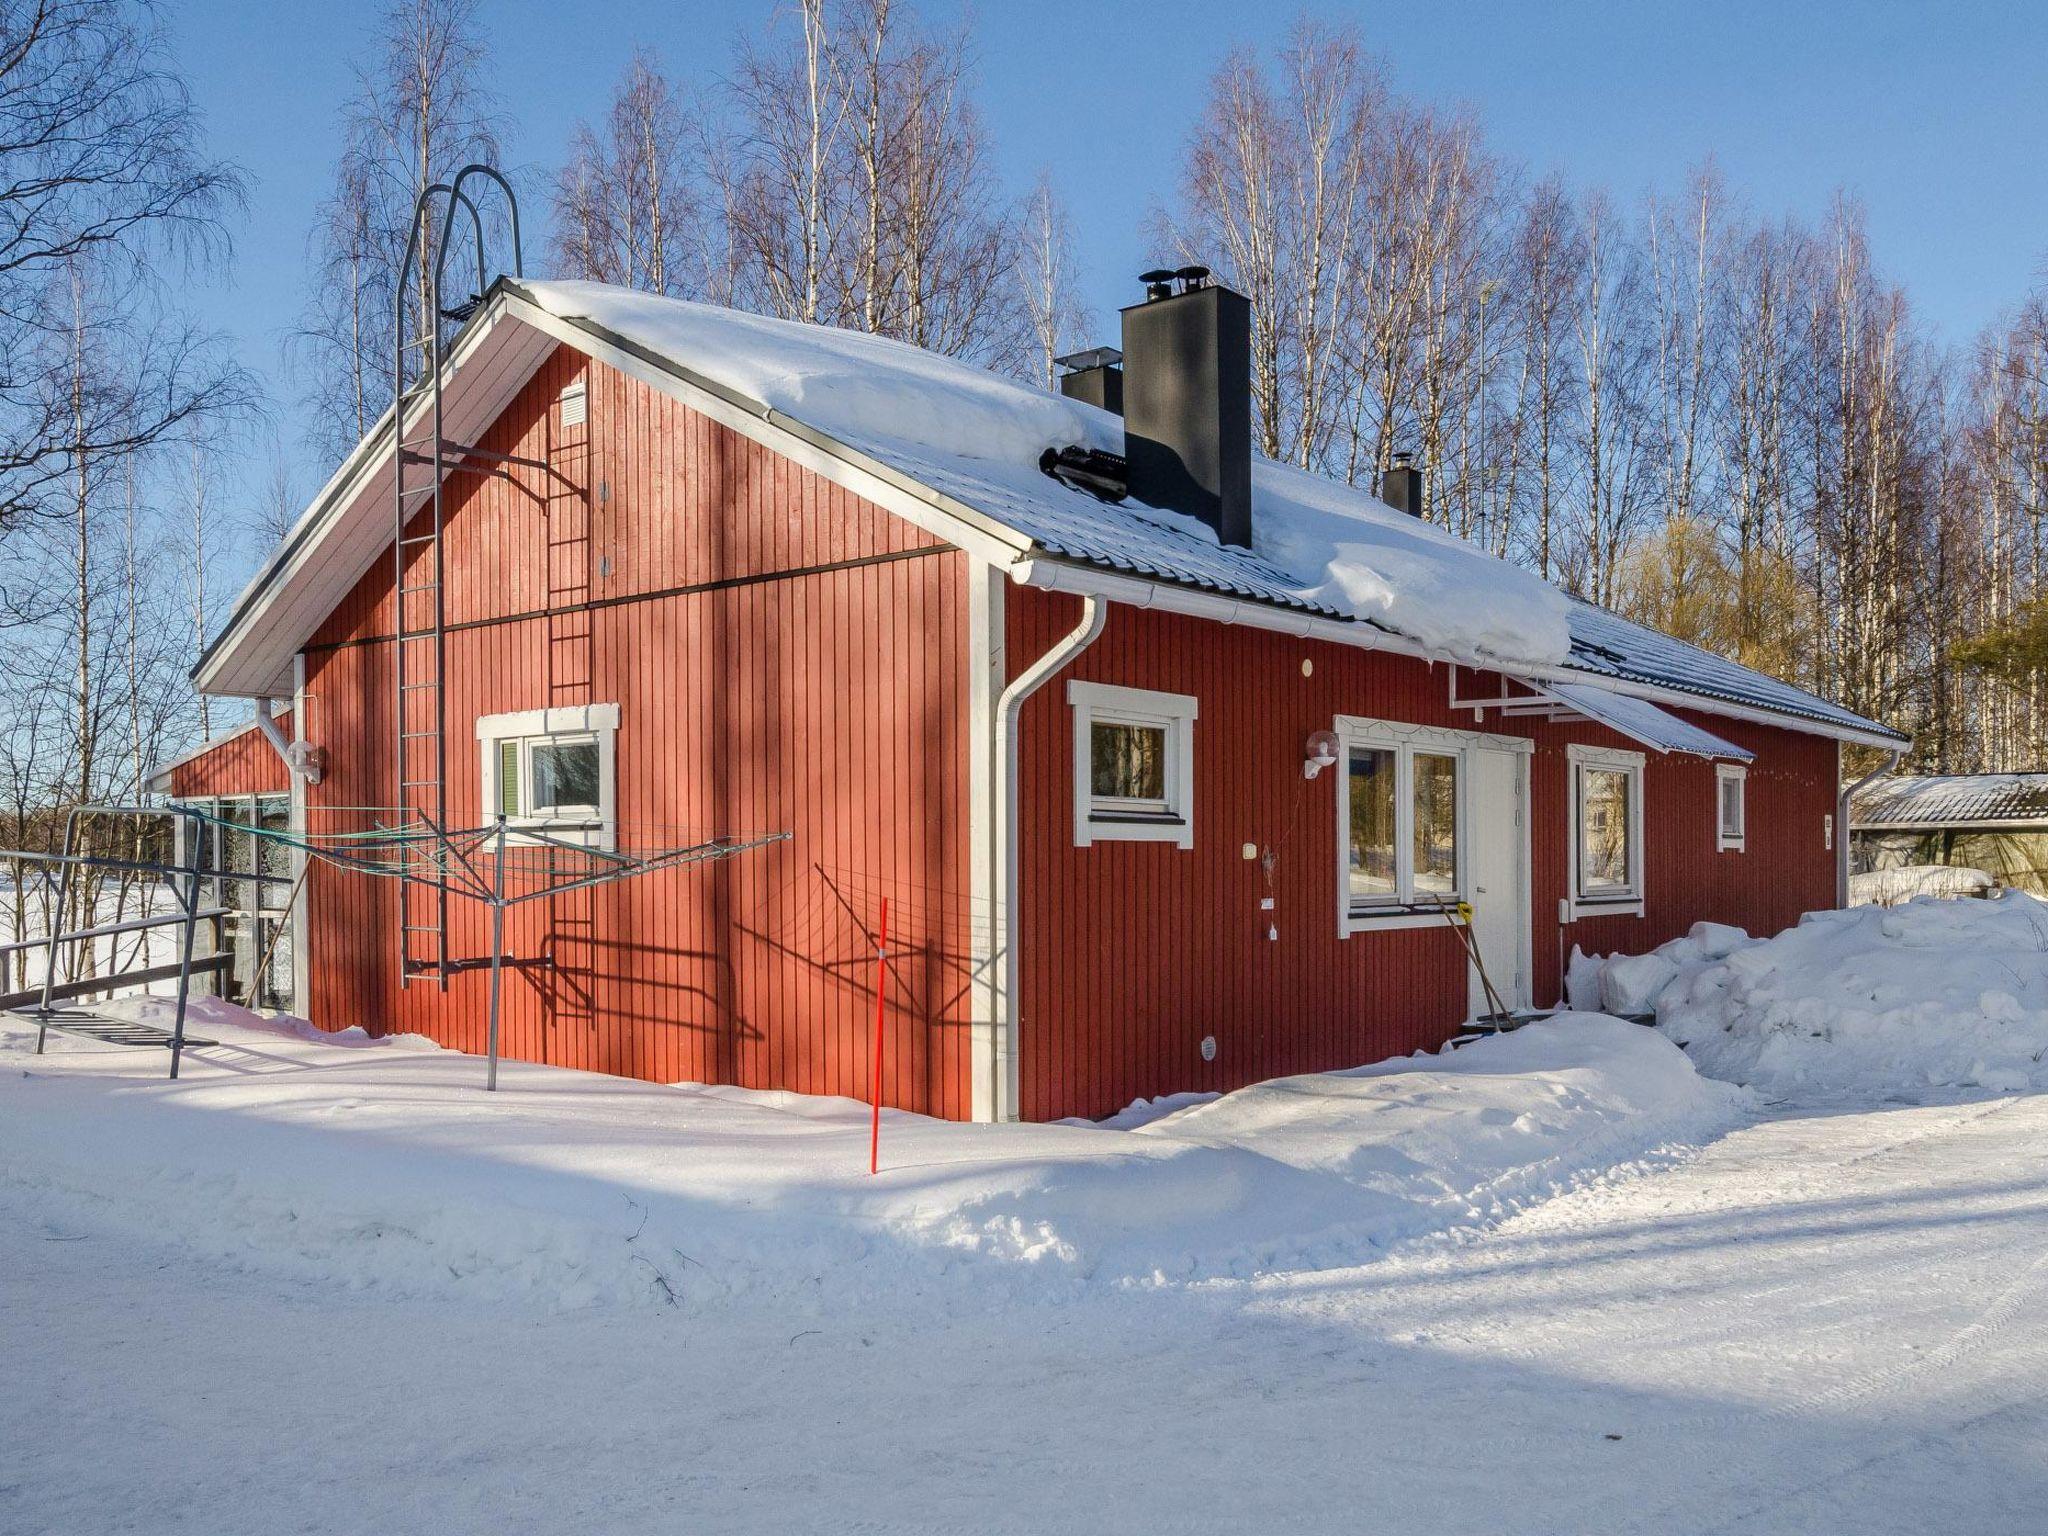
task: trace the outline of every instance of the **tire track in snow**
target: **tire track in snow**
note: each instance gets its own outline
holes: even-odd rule
[[[1525,1212],[1479,1242],[1483,1248],[1525,1239],[1514,1264],[1527,1274],[1584,1272],[1589,1242],[1601,1244],[1598,1263],[1663,1269],[1673,1260],[1683,1266],[1682,1241],[1631,1245],[1637,1232],[1660,1221],[1756,1216],[1832,1196],[1884,1197],[1902,1189],[1939,1190],[1910,1172],[1874,1180],[1867,1175],[1909,1151],[1929,1152],[1972,1135],[2021,1103],[2040,1109],[2048,1100],[2018,1095],[1940,1113],[1930,1107],[1912,1130],[1819,1166],[1814,1178],[1760,1191],[1754,1183],[1762,1167],[1810,1158],[1840,1115],[1782,1114],[1743,1127],[1695,1158],[1621,1182],[1577,1190]],[[1813,1269],[1800,1270],[1795,1247],[1768,1261],[1791,1274],[1729,1295],[1709,1273],[1684,1292],[1640,1286],[1623,1305],[1591,1305],[1565,1281],[1547,1299],[1542,1330],[1530,1331],[1525,1317],[1475,1326],[1471,1296],[1459,1273],[1474,1257],[1469,1247],[1414,1256],[1407,1281],[1440,1275],[1439,1301],[1406,1315],[1393,1337],[1413,1342],[1459,1340],[1462,1347],[1521,1364],[1553,1364],[1561,1353],[1622,1361],[1647,1341],[1696,1355],[1760,1337],[1766,1326],[1756,1309],[1773,1298],[1792,1298],[1793,1308],[1777,1316],[1794,1330],[1831,1308],[1890,1292],[1898,1282],[1926,1274],[1943,1256],[1921,1245],[1874,1262],[1862,1256],[1881,1240],[1868,1233],[1835,1233],[1823,1225],[1812,1230],[1832,1283],[1817,1297]],[[1961,1358],[2017,1316],[2048,1262],[2044,1251],[1976,1319],[1917,1357],[1761,1408],[1719,1408],[1659,1423],[1661,1428],[1716,1427],[1759,1416],[1785,1418],[1859,1403],[1908,1378]],[[1704,1175],[1709,1181],[1681,1213],[1668,1204],[1646,1218],[1639,1208],[1661,1187]],[[2012,1213],[2000,1206],[1980,1212],[1987,1225],[2010,1221]],[[1602,1226],[1617,1229],[1603,1241]]]

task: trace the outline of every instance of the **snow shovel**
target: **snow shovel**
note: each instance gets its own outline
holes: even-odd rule
[[[1453,931],[1457,933],[1481,982],[1483,993],[1492,1011],[1489,1017],[1505,1023],[1512,1013],[1495,988],[1486,969],[1472,925],[1473,910],[1469,902],[1461,901],[1454,906],[1445,902],[1439,895],[1436,899],[1436,905]]]

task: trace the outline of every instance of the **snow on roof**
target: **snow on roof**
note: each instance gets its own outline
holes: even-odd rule
[[[1570,665],[1577,670],[1807,719],[1829,726],[1873,733],[1904,744],[1907,736],[1796,687],[1588,603],[1573,599],[1570,621],[1572,640]]]
[[[1857,828],[1932,827],[1966,824],[2048,824],[2048,772],[1902,777],[1879,780],[1855,797],[1851,822]]]
[[[1568,599],[1540,578],[1346,485],[1271,462],[1254,466],[1254,549],[1221,547],[1209,527],[1194,519],[1128,502],[1112,509],[1043,475],[1037,465],[1044,450],[1075,445],[1122,452],[1122,424],[1111,414],[899,342],[583,282],[527,282],[521,286],[543,309],[560,318],[584,320],[745,395],[1009,525],[1053,555],[1334,617],[1378,624],[1448,658],[1487,665],[1560,665],[1571,646]]]
[[[1811,694],[1573,599],[1534,574],[1338,481],[1265,460],[1254,464],[1254,549],[1221,546],[1211,528],[1193,518],[1131,502],[1110,506],[1048,478],[1037,467],[1043,450],[1075,445],[1121,452],[1122,423],[1110,413],[893,340],[587,283],[529,281],[521,290],[550,315],[595,327],[798,422],[1017,532],[1048,556],[1338,620],[1363,622],[1407,638],[1435,656],[1495,668],[1562,668],[1743,705],[1901,742],[1907,738]]]

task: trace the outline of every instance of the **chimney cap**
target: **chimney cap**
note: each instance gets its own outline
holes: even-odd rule
[[[1182,281],[1186,288],[1193,289],[1204,286],[1211,275],[1211,269],[1204,265],[1194,264],[1181,267],[1173,275]]]
[[[1069,371],[1078,372],[1100,367],[1116,366],[1121,364],[1124,355],[1118,348],[1107,346],[1098,346],[1053,358],[1056,365]]]

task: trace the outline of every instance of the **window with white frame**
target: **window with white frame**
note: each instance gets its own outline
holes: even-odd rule
[[[1639,753],[1573,746],[1567,750],[1571,776],[1571,898],[1574,915],[1639,915],[1643,909],[1642,791],[1644,756]]]
[[[607,704],[528,711],[480,717],[476,723],[482,769],[482,802],[487,818],[504,817],[509,826],[533,840],[536,834],[582,846],[612,848],[616,842],[615,742],[619,715],[618,706]]]
[[[1746,767],[1738,764],[1716,764],[1717,794],[1717,844],[1720,851],[1743,851],[1746,839]]]
[[[1068,684],[1068,697],[1074,713],[1074,774],[1075,842],[1078,847],[1107,840],[1171,842],[1184,849],[1193,846],[1193,729],[1199,706],[1192,696],[1075,681]]]
[[[1337,798],[1341,932],[1443,922],[1443,907],[1456,905],[1467,892],[1470,752],[1475,746],[1525,750],[1528,743],[1428,727],[1345,717],[1339,719],[1341,779]]]

